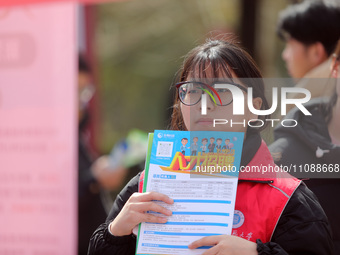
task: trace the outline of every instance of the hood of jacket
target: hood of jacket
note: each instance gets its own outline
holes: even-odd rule
[[[296,107],[289,112],[285,118],[285,125],[294,125],[293,121],[289,124],[289,119],[293,119],[296,120],[298,124],[294,127],[283,127],[282,125],[278,125],[274,130],[275,141],[280,138],[291,137],[298,143],[302,143],[308,147],[314,154],[318,158],[322,158],[326,162],[338,162],[340,155],[340,146],[334,145],[331,140],[328,130],[328,126],[325,120],[326,113],[325,110],[326,99],[322,98],[316,98],[305,104],[306,109],[313,115],[305,115]]]

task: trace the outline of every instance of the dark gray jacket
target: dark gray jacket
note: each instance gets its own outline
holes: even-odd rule
[[[340,254],[340,205],[338,197],[340,193],[340,171],[338,171],[340,166],[340,147],[332,144],[325,119],[326,113],[326,100],[320,99],[314,99],[304,106],[311,112],[312,116],[305,116],[301,111],[296,108],[292,109],[285,118],[288,119],[295,119],[298,123],[297,127],[289,128],[280,125],[275,128],[274,132],[275,138],[275,142],[268,147],[273,155],[276,164],[285,166],[291,169],[290,174],[303,179],[309,189],[311,189],[318,198],[329,220],[333,233],[333,238],[335,250],[335,254]],[[315,172],[311,172],[314,167]],[[296,172],[292,171],[295,167]],[[321,170],[321,173],[316,172]]]

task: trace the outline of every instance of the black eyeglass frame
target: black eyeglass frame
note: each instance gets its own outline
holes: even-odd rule
[[[180,87],[185,84],[193,83],[202,85],[206,87],[211,91],[218,94],[212,86],[216,85],[217,84],[226,84],[235,86],[241,89],[246,92],[247,92],[247,89],[243,86],[237,83],[229,82],[214,82],[211,86],[206,83],[201,82],[197,81],[182,81],[184,82],[179,82],[175,84],[176,88],[179,90]],[[195,103],[193,104],[188,104],[183,102],[178,92],[178,97],[181,103],[185,104],[183,105],[191,106],[195,105],[200,102],[201,98]],[[230,105],[233,101],[232,99],[229,103],[225,104],[216,104],[219,106],[225,106]],[[205,91],[202,91],[202,95],[204,92]]]

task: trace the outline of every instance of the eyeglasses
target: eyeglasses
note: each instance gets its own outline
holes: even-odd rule
[[[178,89],[178,93],[180,101],[185,105],[192,106],[196,104],[201,100],[202,94],[206,93],[209,95],[211,100],[216,104],[220,106],[226,106],[232,103],[233,99],[232,94],[230,90],[226,88],[216,88],[215,90],[216,85],[221,84],[233,85],[241,89],[246,92],[248,92],[246,88],[238,84],[229,82],[217,82],[211,85],[204,83],[196,81],[187,81],[183,82],[176,83],[176,88]]]

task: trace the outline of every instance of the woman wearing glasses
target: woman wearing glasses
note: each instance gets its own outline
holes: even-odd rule
[[[207,236],[189,245],[190,250],[203,246],[214,246],[203,253],[206,254],[331,254],[332,244],[328,223],[323,211],[312,192],[300,181],[284,173],[272,173],[265,175],[259,175],[240,172],[235,210],[242,219],[241,223],[233,226],[232,235]],[[264,126],[258,129],[242,125],[221,125],[213,127],[213,119],[231,119],[235,122],[251,122],[259,119],[263,121],[268,117],[255,115],[244,106],[244,115],[233,115],[233,102],[229,97],[230,91],[217,85],[222,82],[236,88],[246,97],[249,86],[253,88],[253,97],[252,101],[254,108],[264,110],[269,108],[264,93],[264,86],[260,79],[261,75],[256,65],[248,53],[231,41],[210,40],[204,44],[193,49],[187,56],[180,71],[171,123],[171,130],[204,130],[238,132],[245,132],[245,139],[243,147],[241,165],[246,166],[274,165],[272,158],[266,145],[261,138],[259,132]],[[138,186],[142,180],[143,173],[131,180],[117,197],[107,221],[97,228],[90,241],[89,254],[135,254],[136,238],[133,233],[133,228],[141,222],[166,223],[166,216],[172,215],[170,211],[151,201],[160,200],[172,205],[173,200],[165,195],[154,192],[148,193],[138,193]],[[163,217],[154,216],[146,213],[148,211],[159,212]],[[202,107],[207,112],[202,116]],[[205,98],[201,95],[210,95]]]

